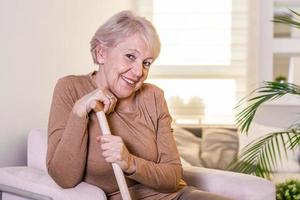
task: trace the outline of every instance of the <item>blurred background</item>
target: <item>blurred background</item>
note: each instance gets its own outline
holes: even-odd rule
[[[80,0],[0,0],[0,93],[1,97],[0,110],[0,166],[26,165],[26,138],[31,128],[47,128],[47,123],[53,89],[58,78],[71,74],[86,74],[98,68],[93,64],[89,49],[89,41],[98,27],[109,17],[118,11],[129,9],[151,20],[156,27],[162,42],[162,48],[161,55],[151,68],[148,81],[155,84],[164,89],[169,108],[175,123],[187,127],[210,126],[234,126],[234,108],[238,100],[254,89],[264,80],[274,80],[279,78],[300,84],[299,58],[300,48],[299,32],[287,26],[274,24],[270,20],[276,15],[286,15],[289,7],[299,11],[300,5],[299,1],[293,0],[184,0],[112,0],[108,1],[100,0],[92,0],[86,1]],[[275,106],[281,109],[285,109],[286,103]]]

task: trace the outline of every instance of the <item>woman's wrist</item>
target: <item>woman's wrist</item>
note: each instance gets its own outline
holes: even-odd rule
[[[130,154],[129,154],[127,162],[128,166],[127,167],[124,171],[127,175],[131,175],[131,174],[135,173],[136,169],[136,166],[132,155]]]

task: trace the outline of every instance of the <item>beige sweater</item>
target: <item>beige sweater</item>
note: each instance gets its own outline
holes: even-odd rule
[[[144,84],[140,90],[136,92],[134,101],[135,105],[135,110],[129,113],[117,109],[112,113],[106,116],[110,125],[112,134],[121,136],[126,146],[133,156],[137,168],[135,173],[126,177],[130,192],[134,199],[176,199],[180,193],[180,189],[186,185],[182,179],[182,169],[178,153],[170,126],[171,120],[163,94],[162,90],[151,84]],[[87,118],[80,118],[72,112],[73,105],[78,99],[97,88],[90,75],[83,75],[81,76],[68,76],[59,80],[54,91],[49,120],[48,133],[47,169],[49,173],[52,177],[61,187],[66,188],[73,187],[82,181],[84,181],[102,188],[110,199],[121,199],[111,165],[103,159],[101,152],[100,144],[96,141],[96,137],[101,133],[95,113],[91,112]]]

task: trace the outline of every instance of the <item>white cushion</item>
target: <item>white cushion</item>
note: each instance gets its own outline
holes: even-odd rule
[[[238,154],[239,148],[239,140],[238,135],[236,130],[227,128],[203,128],[201,150],[201,160],[205,167],[209,168],[222,169],[226,169],[231,162],[236,159]]]
[[[73,188],[67,189],[63,189],[57,185],[47,173],[43,170],[38,169],[30,167],[6,167],[4,168],[0,168],[0,184],[7,186],[16,188],[18,189],[27,191],[33,193],[30,195],[39,194],[44,195],[50,197],[54,200],[80,200],[84,199],[93,200],[106,200],[105,192],[99,188],[95,186],[82,182]]]
[[[16,195],[4,192],[2,194],[2,199],[0,200],[33,200],[28,198],[17,196]]]
[[[184,167],[184,179],[190,184],[200,189],[214,193],[226,196],[238,200],[275,200],[275,184],[265,179],[250,175],[243,174],[226,171],[205,168],[197,167]]]
[[[183,129],[177,126],[173,126],[173,132],[179,153],[181,158],[182,164],[184,166],[192,165],[193,166],[203,166],[200,159],[200,150],[201,138],[197,137],[190,132]]]
[[[238,136],[236,131],[226,128],[203,128],[202,134],[202,138],[197,137],[192,133],[184,129],[174,125],[173,128],[173,132],[181,160],[183,166],[192,166],[205,167],[219,169],[225,169],[230,162],[237,157],[238,152],[239,148],[239,141]]]
[[[44,129],[32,129],[29,134],[28,138],[27,154],[27,165],[31,167],[33,167],[47,171],[46,164],[47,143],[47,131]]]

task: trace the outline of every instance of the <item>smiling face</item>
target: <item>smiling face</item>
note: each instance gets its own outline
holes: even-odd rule
[[[102,80],[105,80],[105,84],[108,89],[115,94],[118,99],[125,99],[129,97],[142,86],[143,82],[146,80],[150,66],[154,61],[153,57],[153,53],[143,38],[140,34],[136,34],[126,38],[121,42],[114,47],[102,50],[102,53],[98,53],[98,63],[105,63],[100,66],[99,70]]]

